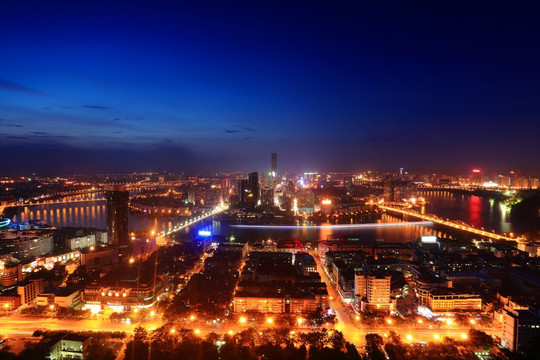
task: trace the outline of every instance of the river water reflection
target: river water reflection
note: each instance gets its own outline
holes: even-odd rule
[[[444,230],[433,227],[412,224],[407,226],[370,228],[366,229],[316,229],[307,227],[299,229],[237,229],[213,220],[197,226],[209,227],[214,234],[226,236],[231,235],[258,238],[297,238],[303,241],[314,241],[334,236],[347,235],[355,235],[368,239],[383,239],[387,241],[404,242],[417,238],[422,235],[435,234],[441,237],[446,237]],[[427,200],[425,208],[425,213],[432,213],[444,218],[464,221],[477,227],[502,233],[514,231],[510,218],[509,211],[500,207],[498,203],[472,195],[453,194],[445,191],[426,191],[419,194]],[[106,204],[102,194],[95,194],[68,199],[72,201],[81,200],[80,202],[70,202],[33,206],[19,209],[12,217],[13,221],[25,221],[33,219],[40,219],[53,226],[61,227],[66,226],[79,226],[106,229]],[[169,230],[182,223],[181,219],[157,218],[134,214],[130,214],[130,227],[134,230],[148,230],[153,229],[159,231]],[[396,217],[384,214],[381,222],[403,221]],[[189,229],[184,232],[190,233]]]

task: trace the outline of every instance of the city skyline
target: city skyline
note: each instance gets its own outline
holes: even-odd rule
[[[537,96],[540,76],[536,43],[540,28],[534,18],[538,4],[445,5],[414,6],[397,2],[387,7],[346,2],[341,4],[267,3],[240,2],[208,5],[167,2],[158,7],[135,2],[108,4],[18,2],[2,4],[0,30],[4,35],[0,40],[0,151],[7,159],[0,168],[3,174],[154,171],[269,170],[269,153],[279,153],[281,170],[353,171],[366,168],[383,169],[506,169],[538,166],[536,136],[539,131]]]

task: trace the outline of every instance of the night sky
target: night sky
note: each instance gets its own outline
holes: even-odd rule
[[[269,170],[271,152],[277,152],[280,170],[344,170],[405,168],[410,169],[501,169],[540,165],[540,7],[532,2],[472,1],[387,2],[339,1],[174,1],[170,2],[64,1],[0,1],[0,175],[31,173],[48,174],[58,172],[125,172],[147,170],[189,171],[226,170]]]

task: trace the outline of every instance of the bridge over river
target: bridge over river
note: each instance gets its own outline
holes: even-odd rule
[[[482,236],[494,240],[502,240],[522,242],[526,240],[521,237],[512,237],[491,232],[482,229],[478,229],[461,221],[449,220],[445,220],[433,214],[422,214],[409,208],[379,204],[378,203],[379,208],[387,211],[410,216],[426,221],[430,221],[434,223],[442,225],[459,230]]]

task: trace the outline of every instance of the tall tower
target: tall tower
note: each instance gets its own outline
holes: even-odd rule
[[[250,200],[255,203],[257,203],[259,198],[259,187],[258,172],[252,172],[250,173],[249,174],[249,179],[248,181],[251,198]]]
[[[118,246],[125,246],[129,245],[129,234],[128,230],[129,224],[129,192],[124,186],[108,186],[106,188],[105,195],[107,203],[107,234],[109,243]]]
[[[271,168],[272,176],[274,176],[274,178],[277,174],[277,153],[272,153],[271,156]]]

